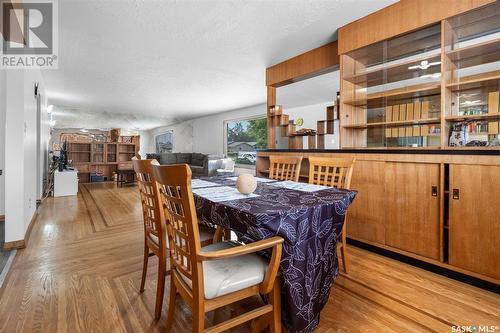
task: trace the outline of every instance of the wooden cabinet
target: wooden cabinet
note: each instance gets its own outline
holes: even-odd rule
[[[355,163],[351,185],[351,188],[359,192],[349,210],[348,215],[347,234],[351,237],[381,244],[385,244],[385,207],[388,203],[385,201],[384,186],[385,162],[359,160]]]
[[[309,156],[356,158],[350,187],[358,192],[356,197],[348,210],[346,225],[347,234],[349,238],[442,267],[495,283],[500,285],[500,157],[495,153],[463,154],[430,154],[374,153],[370,150],[363,151],[354,150],[341,153],[324,152],[308,152],[300,153],[304,159],[301,171],[301,181],[307,181]],[[267,176],[269,165],[269,155],[297,156],[297,151],[284,152],[260,151],[257,155],[257,175]]]
[[[440,164],[414,163],[388,162],[385,165],[385,198],[386,202],[384,206],[385,216],[385,244],[403,250],[429,258],[439,260],[440,252],[440,205],[439,190]]]
[[[491,277],[500,280],[500,166],[456,165],[450,165],[449,198],[449,263],[454,266]]]

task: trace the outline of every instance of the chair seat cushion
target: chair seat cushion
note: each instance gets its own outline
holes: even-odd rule
[[[206,299],[213,299],[225,295],[262,283],[267,269],[268,264],[265,259],[255,254],[249,254],[241,256],[221,260],[207,261],[203,262],[204,278],[204,293]],[[226,249],[241,246],[241,244],[231,241],[225,242],[215,243],[202,248],[202,252],[208,252]],[[188,284],[191,285],[190,281],[186,279]]]

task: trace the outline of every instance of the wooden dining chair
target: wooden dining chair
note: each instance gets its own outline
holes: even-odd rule
[[[281,258],[283,238],[275,237],[245,245],[230,241],[216,243],[202,248],[199,241],[200,236],[197,226],[197,218],[191,186],[191,169],[185,165],[176,165],[154,166],[154,175],[158,185],[166,222],[172,268],[169,306],[166,331],[171,332],[174,319],[177,292],[191,308],[193,313],[193,332],[221,332],[265,315],[271,316],[271,332],[280,332],[281,328],[280,289],[277,274]],[[204,321],[205,313],[258,294],[267,295],[269,301],[261,307],[235,317],[206,329]],[[269,262],[255,253],[267,249],[272,249],[272,255]]]
[[[344,189],[350,189],[352,175],[355,159],[334,158],[318,157],[311,157],[308,158],[309,162],[309,183],[314,184],[327,186]],[[341,234],[340,248],[344,272],[348,273],[347,265],[346,250],[346,235],[347,211],[344,218],[344,223]]]
[[[288,180],[297,181],[299,180],[301,164],[302,160],[302,156],[269,156],[270,161],[269,178],[279,180]]]
[[[149,257],[156,255],[159,263],[158,268],[158,275],[155,310],[155,319],[160,319],[164,294],[165,279],[169,272],[167,269],[167,261],[168,255],[167,248],[168,246],[165,221],[161,207],[156,183],[153,178],[153,164],[158,164],[157,160],[145,160],[133,159],[132,163],[135,171],[140,195],[143,213],[144,231],[144,255],[142,277],[141,281],[140,292],[144,292]],[[211,244],[214,237],[214,232],[209,230],[203,229],[200,233],[200,240],[205,245]]]

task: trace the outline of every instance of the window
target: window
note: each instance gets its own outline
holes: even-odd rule
[[[156,153],[160,154],[163,153],[171,153],[173,148],[173,133],[174,132],[170,131],[163,134],[157,135],[155,139],[156,143]]]
[[[229,158],[233,159],[237,165],[241,166],[248,165],[255,165],[256,159],[256,149],[267,148],[267,118],[263,117],[255,118],[238,120],[226,121],[225,124],[226,137],[225,144],[225,152]]]

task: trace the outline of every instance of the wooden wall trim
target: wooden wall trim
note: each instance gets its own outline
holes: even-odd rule
[[[339,54],[344,54],[350,51],[396,36],[440,21],[444,19],[467,11],[495,1],[494,0],[402,0],[398,2],[340,28],[338,32],[338,50]]]
[[[326,73],[332,71],[338,67],[340,63],[340,59],[338,55],[337,41],[332,42],[289,59],[266,69],[266,86],[278,87]]]
[[[0,215],[0,222],[4,222],[5,220],[5,215]]]

